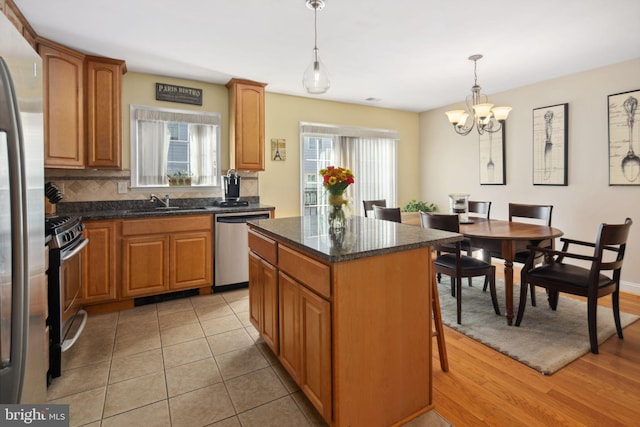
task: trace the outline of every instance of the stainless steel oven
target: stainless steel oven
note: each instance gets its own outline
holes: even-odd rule
[[[49,328],[49,379],[61,376],[62,353],[72,346],[83,331],[87,318],[87,313],[81,309],[80,300],[82,284],[82,276],[81,265],[83,248],[88,244],[88,239],[83,236],[84,227],[80,217],[59,216],[46,218],[46,230],[50,237],[49,249],[48,287],[49,293],[48,304],[49,314],[47,324]]]

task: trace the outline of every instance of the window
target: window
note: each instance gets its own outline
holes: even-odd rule
[[[395,206],[397,196],[397,145],[398,135],[397,131],[345,127],[305,123],[301,123],[300,129],[302,149],[301,154],[302,209],[303,215],[317,215],[325,210],[327,199],[320,175],[319,170],[330,165],[345,167],[353,171],[356,179],[354,184],[349,187],[347,194],[351,199],[355,214],[362,214],[362,200],[386,199],[388,206]]]
[[[191,176],[192,186],[220,186],[220,115],[215,113],[204,113],[182,110],[173,110],[131,105],[131,186],[135,188],[168,186],[168,177],[174,175]]]

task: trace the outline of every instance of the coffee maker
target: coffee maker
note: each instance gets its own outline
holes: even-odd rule
[[[234,169],[230,169],[227,174],[227,175],[223,177],[224,187],[224,200],[235,201],[239,200],[240,196],[240,183],[241,177],[237,175],[236,170]]]

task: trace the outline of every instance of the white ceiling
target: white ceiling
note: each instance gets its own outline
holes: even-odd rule
[[[477,52],[485,56],[478,63],[478,81],[486,95],[606,65],[640,57],[640,0],[634,0],[349,0],[326,0],[326,7],[318,13],[318,45],[321,58],[331,74],[331,88],[324,95],[307,95],[302,88],[302,74],[310,62],[313,45],[313,11],[307,8],[303,0],[13,0],[38,34],[86,53],[124,59],[128,70],[222,84],[235,77],[268,83],[266,91],[418,112],[463,101],[473,83],[473,63],[466,58]],[[378,98],[376,103],[366,98]]]

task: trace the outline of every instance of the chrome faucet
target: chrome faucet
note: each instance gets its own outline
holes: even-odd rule
[[[169,203],[170,201],[169,196],[168,194],[164,196],[164,199],[160,199],[159,197],[154,194],[151,194],[150,198],[150,202],[159,202],[164,207],[169,207]]]

